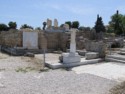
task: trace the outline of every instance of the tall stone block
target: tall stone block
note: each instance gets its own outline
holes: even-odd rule
[[[52,26],[52,20],[48,19],[47,20],[47,28],[51,28]]]
[[[38,49],[38,32],[23,32],[23,47],[29,49]]]
[[[75,42],[76,36],[76,30],[75,29],[71,29],[70,33],[71,32],[70,47],[70,51],[71,53],[75,53],[76,51],[76,40]]]
[[[58,23],[57,19],[54,19],[54,27],[58,27]]]

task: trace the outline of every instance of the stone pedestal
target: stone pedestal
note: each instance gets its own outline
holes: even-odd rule
[[[73,54],[75,53],[64,53],[62,54],[63,58],[63,64],[75,63],[79,63],[80,61],[80,55],[79,57],[78,53]]]
[[[75,39],[76,35],[76,29],[71,29],[70,32],[71,32],[71,36],[70,47],[70,52],[68,53],[64,53],[62,54],[63,60],[62,58],[63,62],[61,63],[66,64],[74,63],[78,63],[82,60],[80,60],[80,56],[79,56],[77,52],[76,54],[76,43]]]

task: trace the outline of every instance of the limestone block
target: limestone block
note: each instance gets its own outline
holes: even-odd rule
[[[54,19],[54,27],[58,27],[58,23],[57,19]]]
[[[89,52],[85,54],[85,56],[87,60],[91,59],[95,59],[99,58],[99,54],[96,52]]]
[[[48,19],[47,20],[47,28],[51,28],[52,26],[52,20]]]
[[[63,62],[61,62],[65,64],[74,63],[78,63],[82,60],[80,60],[81,57],[77,54],[79,53],[64,53],[62,54],[63,58]]]
[[[23,32],[23,46],[24,48],[33,49],[38,49],[38,32]]]

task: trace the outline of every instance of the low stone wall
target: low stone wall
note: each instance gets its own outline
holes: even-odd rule
[[[38,45],[39,49],[47,49],[47,39],[44,33],[43,32],[39,32],[38,35]]]
[[[105,57],[106,49],[106,44],[102,41],[96,41],[86,40],[85,43],[85,48],[87,51],[94,52],[98,52],[99,53],[99,57],[104,58]]]

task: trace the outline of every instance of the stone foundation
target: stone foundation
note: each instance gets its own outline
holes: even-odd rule
[[[81,58],[78,54],[78,53],[73,54],[75,53],[64,53],[62,54],[63,60],[64,61],[61,63],[65,64],[74,63],[78,63],[82,60],[79,59]]]

